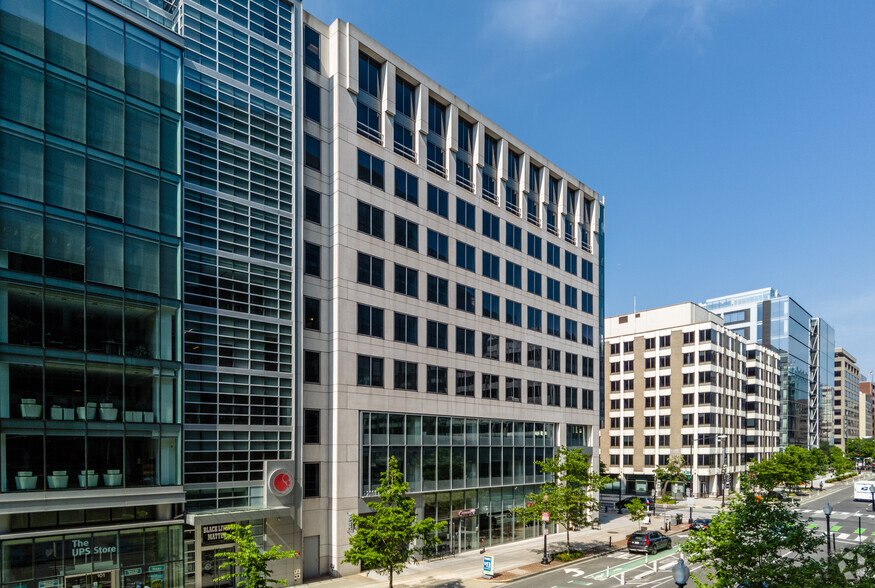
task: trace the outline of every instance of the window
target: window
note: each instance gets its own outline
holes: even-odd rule
[[[436,214],[444,218],[448,218],[448,193],[428,183],[427,188],[427,210]]]
[[[585,281],[593,282],[593,263],[587,260],[583,259],[581,261],[581,276]]]
[[[506,339],[506,361],[515,364],[521,364],[521,340]]]
[[[447,350],[448,330],[448,324],[429,320],[427,322],[427,347],[436,349]]]
[[[408,267],[403,266],[399,264],[395,264],[395,292],[401,294],[415,298],[418,298],[418,271]]]
[[[418,224],[395,215],[395,244],[409,249],[413,251],[418,251]]]
[[[594,407],[594,390],[582,389],[581,406],[582,409],[592,410]]]
[[[413,118],[415,109],[415,86],[400,77],[396,77],[396,106],[397,112],[409,118]]]
[[[472,287],[465,286],[461,284],[457,284],[456,291],[456,298],[457,304],[456,308],[470,313],[476,313],[476,308],[475,304],[476,298],[475,289]]]
[[[557,349],[547,348],[547,364],[546,369],[551,371],[555,371],[557,372],[561,371],[561,351]]]
[[[456,200],[456,223],[472,230],[476,230],[476,209],[474,205],[461,198],[457,197]]]
[[[400,390],[417,390],[417,370],[418,364],[414,362],[410,362],[395,360],[393,365],[394,369],[394,388]]]
[[[670,345],[671,335],[665,335],[659,337],[659,346],[662,348],[670,347]]]
[[[555,384],[547,384],[547,406],[561,406],[560,397],[560,386]]]
[[[620,371],[619,367],[620,363],[619,361],[613,361],[611,362],[610,363],[610,373],[612,374],[619,373]]]
[[[456,327],[456,352],[468,355],[475,355],[475,331],[461,327]]]
[[[382,388],[384,384],[384,359],[365,355],[357,355],[357,384],[361,386],[378,387]]]
[[[442,261],[448,262],[448,237],[445,235],[435,231],[428,229],[427,234],[427,255]]]
[[[383,289],[384,285],[384,260],[359,252],[358,251],[357,268],[357,281],[360,283]]]
[[[484,291],[482,297],[482,315],[486,318],[497,320],[500,320],[500,297],[496,295],[488,293]]]
[[[527,404],[542,404],[542,383],[535,381],[527,381]]]
[[[527,233],[527,254],[539,260],[543,259],[542,258],[542,241],[541,237],[531,233]]]
[[[683,335],[683,344],[685,345],[695,343],[695,332],[684,332]]]
[[[547,262],[548,264],[558,268],[560,267],[561,252],[559,247],[551,242],[547,242]]]
[[[394,340],[400,342],[417,345],[418,343],[418,321],[417,317],[396,312],[394,314]]]
[[[384,161],[364,151],[358,150],[358,178],[359,180],[382,190],[384,189]]]
[[[317,277],[321,277],[321,250],[320,246],[309,242],[304,242],[304,271],[305,275],[309,275]]]
[[[565,251],[565,271],[573,275],[577,276],[577,263],[578,259],[577,255],[569,251]]]
[[[519,265],[508,260],[506,262],[506,283],[511,286],[518,288],[521,288],[521,273],[522,269],[520,265]]]
[[[395,169],[395,195],[413,204],[418,205],[418,177],[408,173],[397,167]]]
[[[384,239],[384,212],[383,210],[361,201],[358,201],[357,208],[357,225],[358,231],[365,233],[380,239]]]
[[[522,326],[522,318],[521,314],[522,305],[518,302],[506,300],[506,323],[518,326]]]
[[[627,372],[634,371],[634,360],[624,360],[623,363],[623,371]]]
[[[610,456],[610,465],[619,465],[620,457],[621,456],[617,454],[613,454],[611,455]]]
[[[427,277],[427,300],[444,306],[448,306],[448,280],[429,274]]]
[[[634,416],[630,416],[626,417],[622,418],[624,428],[634,428]]]
[[[320,383],[320,356],[319,352],[305,350],[303,355],[304,367],[304,383]]]
[[[517,378],[505,378],[506,385],[505,400],[511,402],[521,402],[521,380]]]
[[[370,94],[376,98],[380,98],[380,70],[381,64],[374,59],[364,53],[359,52],[359,90]]]
[[[566,408],[578,408],[578,389],[575,387],[570,387],[566,386],[565,391],[565,404]]]
[[[303,420],[304,424],[303,429],[303,443],[308,444],[318,444],[321,442],[320,427],[320,411],[311,409],[303,409]]]
[[[664,367],[669,367],[670,365],[670,355],[666,355],[664,356],[660,356],[659,359],[659,365],[661,368]]]
[[[559,303],[560,301],[560,283],[556,280],[547,276],[547,298],[552,301]]]
[[[311,498],[320,496],[320,463],[317,462],[303,463],[303,475],[304,479],[303,486],[303,498]]]
[[[655,417],[653,416],[645,416],[645,428],[651,428],[655,426]]]
[[[540,332],[542,327],[542,310],[532,307],[527,307],[527,327],[528,329]]]
[[[486,333],[482,333],[482,357],[486,359],[490,359],[499,360],[499,337],[500,336]]]
[[[581,343],[585,345],[592,346],[594,345],[593,330],[593,326],[581,322]]]
[[[384,338],[384,311],[383,309],[362,304],[357,304],[357,334],[380,338]]]
[[[643,360],[645,361],[644,369],[647,370],[655,369],[655,358],[653,357],[647,357]]]
[[[659,426],[662,427],[669,427],[670,425],[670,415],[660,415],[659,418]]]
[[[304,89],[304,116],[317,123],[321,123],[321,98],[319,86],[309,81],[305,80]]]
[[[553,336],[557,337],[561,337],[561,316],[550,313],[547,313],[547,334]]]
[[[500,242],[500,219],[496,216],[484,210],[482,214],[483,224],[483,235]]]
[[[565,339],[567,340],[576,342],[578,339],[578,333],[577,331],[578,323],[572,319],[565,319]]]
[[[593,314],[593,296],[592,294],[581,291],[581,310],[586,313]]]
[[[304,159],[305,166],[317,171],[321,171],[321,142],[317,138],[305,133],[305,161]]]
[[[429,132],[441,137],[445,136],[444,135],[446,118],[445,107],[432,98],[429,98],[429,117],[428,126]]]
[[[429,365],[427,368],[427,392],[430,393],[446,395],[448,393],[447,382],[447,368],[438,366]]]
[[[527,344],[527,366],[529,367],[542,368],[542,347],[539,345]]]
[[[482,256],[483,266],[482,270],[484,276],[500,282],[500,258],[497,256],[484,251],[483,252]]]
[[[530,269],[527,272],[527,288],[528,292],[536,295],[541,296],[542,294],[542,278],[541,274]]]
[[[570,285],[565,285],[565,305],[572,308],[577,309],[577,289]]]
[[[682,385],[684,386],[695,385],[695,373],[683,373],[682,376]]]
[[[474,272],[476,271],[475,259],[476,249],[472,246],[461,241],[457,241],[456,256],[456,265],[464,269]]]
[[[594,366],[595,362],[594,358],[590,357],[583,356],[581,359],[582,363],[582,368],[581,375],[584,377],[594,377]]]
[[[655,389],[656,381],[655,377],[645,377],[644,380],[645,390]]]
[[[320,36],[318,32],[305,25],[304,30],[305,66],[310,68],[318,72],[320,71]]]
[[[521,228],[516,226],[509,221],[506,221],[505,225],[506,229],[505,233],[506,235],[506,245],[511,248],[521,251],[522,250],[521,243]]]
[[[619,352],[619,343],[611,343],[610,346],[610,354],[618,354]]]
[[[575,353],[567,352],[565,354],[565,373],[573,375],[578,375],[578,357]]]
[[[654,336],[649,338],[645,338],[645,350],[650,350],[655,349],[656,340]]]
[[[380,117],[378,110],[369,105],[368,102],[372,102],[364,94],[359,94],[357,102],[357,133],[379,144],[382,144]]]
[[[634,349],[634,341],[625,341],[623,344],[623,352],[626,353],[632,353]]]
[[[456,396],[475,397],[475,372],[464,370],[456,370]]]
[[[304,297],[304,329],[320,331],[320,300],[315,298]]]
[[[491,374],[482,374],[482,398],[486,399],[497,400],[499,399],[499,376]],[[472,392],[469,396],[473,396],[473,371],[472,374]]]
[[[668,407],[670,406],[670,402],[671,396],[669,395],[659,396],[659,406],[662,407]]]
[[[317,224],[321,224],[321,194],[308,188],[305,188],[304,211],[305,220]]]

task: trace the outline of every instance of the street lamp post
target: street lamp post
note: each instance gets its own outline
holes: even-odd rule
[[[547,555],[547,540],[548,526],[549,522],[547,520],[543,520],[543,524],[544,528],[543,533],[543,555],[541,563],[543,565],[548,565],[550,562]],[[545,493],[544,497],[545,509],[547,503],[549,499]],[[543,512],[546,514],[546,510]]]
[[[721,507],[725,506],[726,472],[727,468],[726,460],[727,458],[726,444],[721,443],[729,436],[727,435],[717,435],[716,440],[718,444],[722,447],[721,481]]]
[[[826,518],[827,536],[827,559],[829,560],[831,556],[831,535],[830,520],[830,516],[833,510],[829,502],[824,505],[823,510]]]
[[[680,588],[685,587],[690,575],[689,567],[685,565],[683,559],[679,558],[676,564],[672,568],[674,578],[676,585]]]
[[[872,506],[872,511],[875,512],[875,485],[870,485],[871,500]]]

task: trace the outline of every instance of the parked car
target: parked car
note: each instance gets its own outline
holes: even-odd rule
[[[695,519],[689,527],[690,531],[703,531],[709,527],[711,519],[703,519]]]
[[[627,547],[630,552],[642,552],[652,554],[662,550],[671,548],[672,544],[671,538],[658,531],[640,531],[631,534],[627,541]]]
[[[619,501],[615,504],[615,508],[619,511],[623,508],[628,508],[628,504],[637,499],[643,504],[645,505],[648,510],[652,509],[653,503],[652,499],[645,497],[640,497],[632,496],[626,498]]]
[[[767,493],[765,497],[766,500],[780,501],[784,501],[786,498],[785,494],[779,491],[772,490]]]

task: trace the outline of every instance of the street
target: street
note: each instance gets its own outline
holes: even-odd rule
[[[512,583],[522,588],[551,586],[557,588],[564,586],[615,586],[622,585],[658,588],[675,586],[672,570],[680,554],[679,547],[689,536],[687,532],[672,536],[673,547],[652,556],[644,556],[623,550],[574,565],[529,578],[524,578]],[[826,518],[822,508],[828,501],[833,509],[830,518],[831,531],[835,534],[835,543],[838,550],[857,543],[875,540],[875,514],[872,510],[871,502],[853,501],[853,485],[835,489],[813,497],[796,510],[811,529],[815,529],[820,533],[826,533]],[[688,564],[693,575],[705,580],[705,571],[700,564]],[[708,517],[713,513],[697,511],[694,515]],[[825,544],[819,556],[825,557],[826,550]],[[618,537],[616,541],[624,541],[625,537]],[[693,585],[692,578],[687,585]]]

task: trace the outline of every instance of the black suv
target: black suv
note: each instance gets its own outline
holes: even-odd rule
[[[702,531],[708,528],[712,519],[695,519],[689,528],[692,531]]]
[[[658,531],[640,531],[631,534],[627,541],[627,547],[630,552],[642,552],[652,554],[662,550],[671,548],[672,545],[671,538]]]
[[[644,504],[647,510],[651,510],[653,505],[652,499],[645,497],[641,497],[631,496],[633,497],[628,497],[617,502],[615,506],[618,512],[623,508],[628,508],[628,504],[637,499],[643,504]]]

